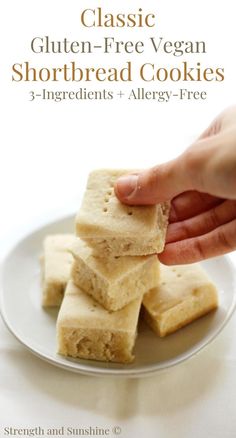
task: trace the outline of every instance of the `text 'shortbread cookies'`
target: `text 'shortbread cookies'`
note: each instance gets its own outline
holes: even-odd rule
[[[169,267],[162,265],[160,267],[160,285],[147,293],[144,297],[143,302],[144,318],[150,326],[158,335],[162,337],[177,330],[182,327],[214,309],[218,306],[218,300],[216,288],[200,265],[196,264],[192,265],[173,266]]]
[[[122,257],[116,256],[111,256],[108,258],[102,258],[94,254],[91,248],[84,242],[78,238],[72,250],[75,260],[72,270],[72,278],[75,284],[88,293],[107,309],[114,311],[120,309],[152,288],[158,285],[159,279],[159,262],[156,255],[144,256],[126,256]]]
[[[165,203],[152,206],[128,206],[120,203],[114,193],[114,184],[117,178],[122,175],[131,172],[123,170],[104,170],[93,171],[89,176],[87,185],[82,204],[76,219],[76,233],[84,240],[101,256],[114,255],[114,256],[137,255],[144,255],[162,252],[165,242],[165,238],[168,220],[169,204]]]
[[[46,237],[43,243],[43,255],[41,258],[42,280],[42,286],[43,290],[42,303],[44,307],[48,307],[59,306],[61,303],[67,283],[70,277],[71,269],[73,261],[73,257],[70,251],[76,240],[75,236],[71,234],[54,234]]]
[[[63,355],[86,359],[95,359],[93,360],[127,363],[131,362],[135,358],[132,353],[136,337],[138,319],[141,305],[142,298],[140,297],[130,303],[122,309],[116,312],[110,312],[105,309],[90,296],[79,288],[70,280],[68,283],[63,301],[58,315],[57,328],[58,352]]]

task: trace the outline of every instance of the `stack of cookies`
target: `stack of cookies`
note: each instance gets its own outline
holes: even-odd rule
[[[76,235],[62,235],[48,236],[44,242],[44,255],[42,259],[43,273],[43,303],[44,307],[61,305],[57,322],[58,351],[61,355],[97,360],[128,363],[134,359],[133,352],[141,306],[143,302],[143,315],[150,326],[160,337],[170,333],[217,307],[217,298],[216,289],[200,266],[194,265],[168,268],[160,265],[156,254],[163,251],[168,220],[169,205],[166,203],[153,206],[128,206],[120,203],[114,193],[114,184],[117,178],[129,171],[115,170],[101,170],[90,173],[81,208],[76,219]]]

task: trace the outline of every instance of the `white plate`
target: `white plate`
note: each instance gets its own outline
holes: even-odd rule
[[[114,375],[134,377],[148,375],[175,365],[193,356],[212,341],[224,327],[232,314],[235,307],[236,295],[236,279],[235,270],[227,256],[208,261],[203,263],[203,267],[207,270],[218,287],[220,302],[219,309],[171,335],[161,339],[154,335],[150,329],[143,323],[140,324],[138,337],[135,348],[135,362],[129,365],[124,365],[65,358],[56,354],[56,345],[55,326],[57,314],[56,310],[47,311],[42,309],[41,302],[39,256],[42,246],[42,240],[47,234],[54,233],[69,232],[73,230],[74,217],[70,216],[41,227],[27,236],[16,245],[6,258],[2,268],[1,311],[4,322],[17,339],[36,355],[45,360],[55,365],[73,371],[93,375]]]

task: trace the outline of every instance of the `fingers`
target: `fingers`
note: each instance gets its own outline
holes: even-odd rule
[[[197,262],[209,258],[221,255],[227,253],[236,249],[236,218],[232,221],[227,223],[204,235],[187,239],[177,242],[167,244],[163,253],[159,254],[159,258],[161,262],[168,265],[179,264],[185,264]]]
[[[208,190],[209,182],[213,180],[213,186],[216,186],[215,169],[211,164],[211,160],[216,148],[221,141],[218,135],[201,140],[187,149],[184,153],[174,160],[164,164],[143,171],[135,175],[126,175],[119,178],[115,185],[115,191],[116,195],[121,202],[132,205],[151,205],[172,199],[181,193],[192,190],[208,193],[218,196],[214,191]]]
[[[195,143],[186,150],[183,154],[173,161],[152,168],[141,172],[136,175],[130,175],[124,176],[118,179],[115,186],[115,192],[120,201],[127,204],[136,205],[150,205],[172,199],[181,193],[191,190],[209,194],[216,197],[235,199],[235,189],[236,185],[235,170],[236,163],[235,152],[236,131],[235,126],[236,107],[232,107],[219,115]]]
[[[136,175],[129,175],[123,176],[116,181],[115,190],[117,196],[121,202],[131,205],[151,205],[171,199],[178,194],[191,188],[191,184],[187,173],[181,170],[184,164],[178,159],[172,161],[141,172]]]
[[[201,213],[214,207],[223,202],[223,199],[217,198],[217,197],[195,191],[189,191],[184,193],[183,193],[178,196],[172,200],[171,206],[170,217],[170,222],[176,222],[184,220],[197,215]]]
[[[185,164],[185,171],[190,174],[189,179],[191,180],[193,189],[203,193],[207,193],[213,196],[221,198],[234,199],[236,198],[236,156],[235,152],[236,140],[236,128],[219,133],[197,142],[185,151],[180,158]]]
[[[198,236],[205,234],[226,223],[231,221],[236,218],[236,201],[225,201],[219,205],[203,213],[191,218],[178,222],[170,224],[168,228],[166,243],[174,242],[185,239]]]

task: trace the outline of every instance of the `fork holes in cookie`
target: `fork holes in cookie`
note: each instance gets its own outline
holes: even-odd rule
[[[132,210],[131,212],[130,210],[128,213],[129,216],[132,216],[133,214]]]
[[[107,208],[103,208],[103,212],[107,213],[106,212],[109,210]]]

